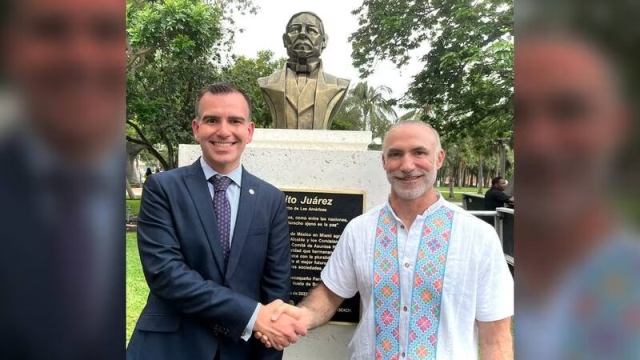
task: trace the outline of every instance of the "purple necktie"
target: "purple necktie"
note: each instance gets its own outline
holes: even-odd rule
[[[213,183],[214,191],[213,202],[217,220],[218,229],[220,236],[220,240],[223,252],[224,261],[224,265],[226,269],[230,250],[230,233],[231,211],[230,203],[227,196],[226,191],[232,180],[226,176],[216,175],[209,180]]]

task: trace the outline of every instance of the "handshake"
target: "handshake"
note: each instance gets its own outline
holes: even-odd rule
[[[277,350],[281,351],[290,345],[296,343],[299,335],[305,336],[310,326],[311,318],[307,309],[293,306],[283,302],[282,300],[276,300],[269,304],[261,307],[254,327],[255,337],[261,341],[267,348],[272,347]]]

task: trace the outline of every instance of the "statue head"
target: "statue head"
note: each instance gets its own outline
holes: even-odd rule
[[[305,11],[293,15],[288,22],[283,38],[284,45],[287,49],[287,53],[290,59],[298,61],[304,59],[302,62],[305,63],[307,59],[319,58],[328,41],[328,37],[325,33],[322,20],[315,13]]]

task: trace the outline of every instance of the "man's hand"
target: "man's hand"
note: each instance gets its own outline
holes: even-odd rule
[[[273,347],[277,350],[281,350],[293,343],[296,343],[298,335],[307,335],[307,328],[300,320],[302,315],[293,311],[286,311],[289,308],[298,309],[279,300],[277,300],[267,305],[262,306],[259,312],[254,328],[256,332],[261,334],[260,338],[265,337],[269,340],[269,347]],[[286,312],[286,315],[281,315]]]
[[[297,320],[299,325],[301,325],[305,328],[304,334],[296,331],[299,335],[305,335],[310,323],[308,309],[297,307],[283,303],[279,307],[274,310],[270,319],[275,323],[285,320],[289,318]],[[278,350],[282,350],[283,346],[268,335],[260,331],[256,331],[254,336],[258,339],[268,348],[273,347]]]

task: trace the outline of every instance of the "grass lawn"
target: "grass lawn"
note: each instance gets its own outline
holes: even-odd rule
[[[136,232],[129,232],[126,236],[127,245],[126,252],[126,265],[127,269],[126,276],[126,324],[127,344],[131,336],[137,320],[146,302],[149,290],[143,274],[142,267],[139,258],[139,254],[137,249]]]
[[[454,187],[454,197],[453,201],[460,202],[462,201],[462,194],[464,193],[468,193],[477,194],[477,188],[475,187],[464,187],[462,188]],[[449,187],[447,186],[440,186],[442,187],[437,187],[437,190],[441,192],[444,195],[445,199],[452,201],[448,199],[449,191]],[[486,193],[487,188],[486,187],[483,191],[483,195],[485,191]]]
[[[133,216],[137,216],[139,212],[140,206],[140,200],[138,199],[134,200],[130,199],[126,199],[126,206],[127,208],[131,207],[131,215]]]

